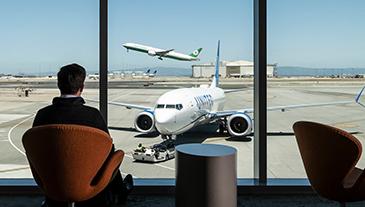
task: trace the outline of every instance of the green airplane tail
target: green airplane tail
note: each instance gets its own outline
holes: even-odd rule
[[[195,50],[189,55],[196,58],[197,56],[198,58],[198,56],[202,50],[202,48],[200,48]]]

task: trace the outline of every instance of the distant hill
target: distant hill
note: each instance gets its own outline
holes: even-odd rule
[[[192,74],[192,72],[191,68],[187,68],[161,67],[142,67],[144,68],[116,69],[110,69],[109,72],[145,72],[149,69],[150,69],[150,73],[153,73],[156,69],[157,71],[157,76],[189,76],[189,78]],[[30,76],[52,76],[56,75],[58,71],[47,71],[45,72],[35,72],[19,73],[9,74],[9,75]],[[88,70],[87,72],[88,74],[92,74],[99,73],[99,71],[97,70]]]
[[[312,68],[308,67],[288,66],[281,66],[277,67],[277,75],[280,76],[315,76],[313,77],[322,76],[345,76],[364,75],[365,73],[365,68]]]

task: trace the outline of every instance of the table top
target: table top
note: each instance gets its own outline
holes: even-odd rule
[[[179,152],[195,156],[218,157],[225,156],[236,154],[236,149],[232,147],[223,145],[215,144],[184,144],[176,146],[176,151]]]

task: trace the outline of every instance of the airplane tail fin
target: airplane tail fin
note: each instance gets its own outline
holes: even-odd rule
[[[189,55],[192,57],[197,58],[202,50],[202,48],[199,48],[195,50]]]
[[[216,57],[215,72],[213,80],[210,86],[210,88],[218,87],[219,83],[219,64],[220,48],[220,40],[218,40],[217,55]]]
[[[149,68],[146,72],[147,74],[150,73],[150,69]]]

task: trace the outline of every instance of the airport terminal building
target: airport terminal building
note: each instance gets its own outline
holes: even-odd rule
[[[219,67],[220,73],[219,71],[220,76],[225,78],[236,77],[252,77],[254,72],[254,66],[253,62],[244,60],[240,60],[236,61],[220,61],[220,69]],[[197,78],[202,78],[211,77],[214,75],[215,67],[215,63],[211,62],[212,63],[196,64],[192,65],[192,77]],[[270,77],[276,76],[276,70],[277,64],[268,64],[267,67],[267,76]]]

